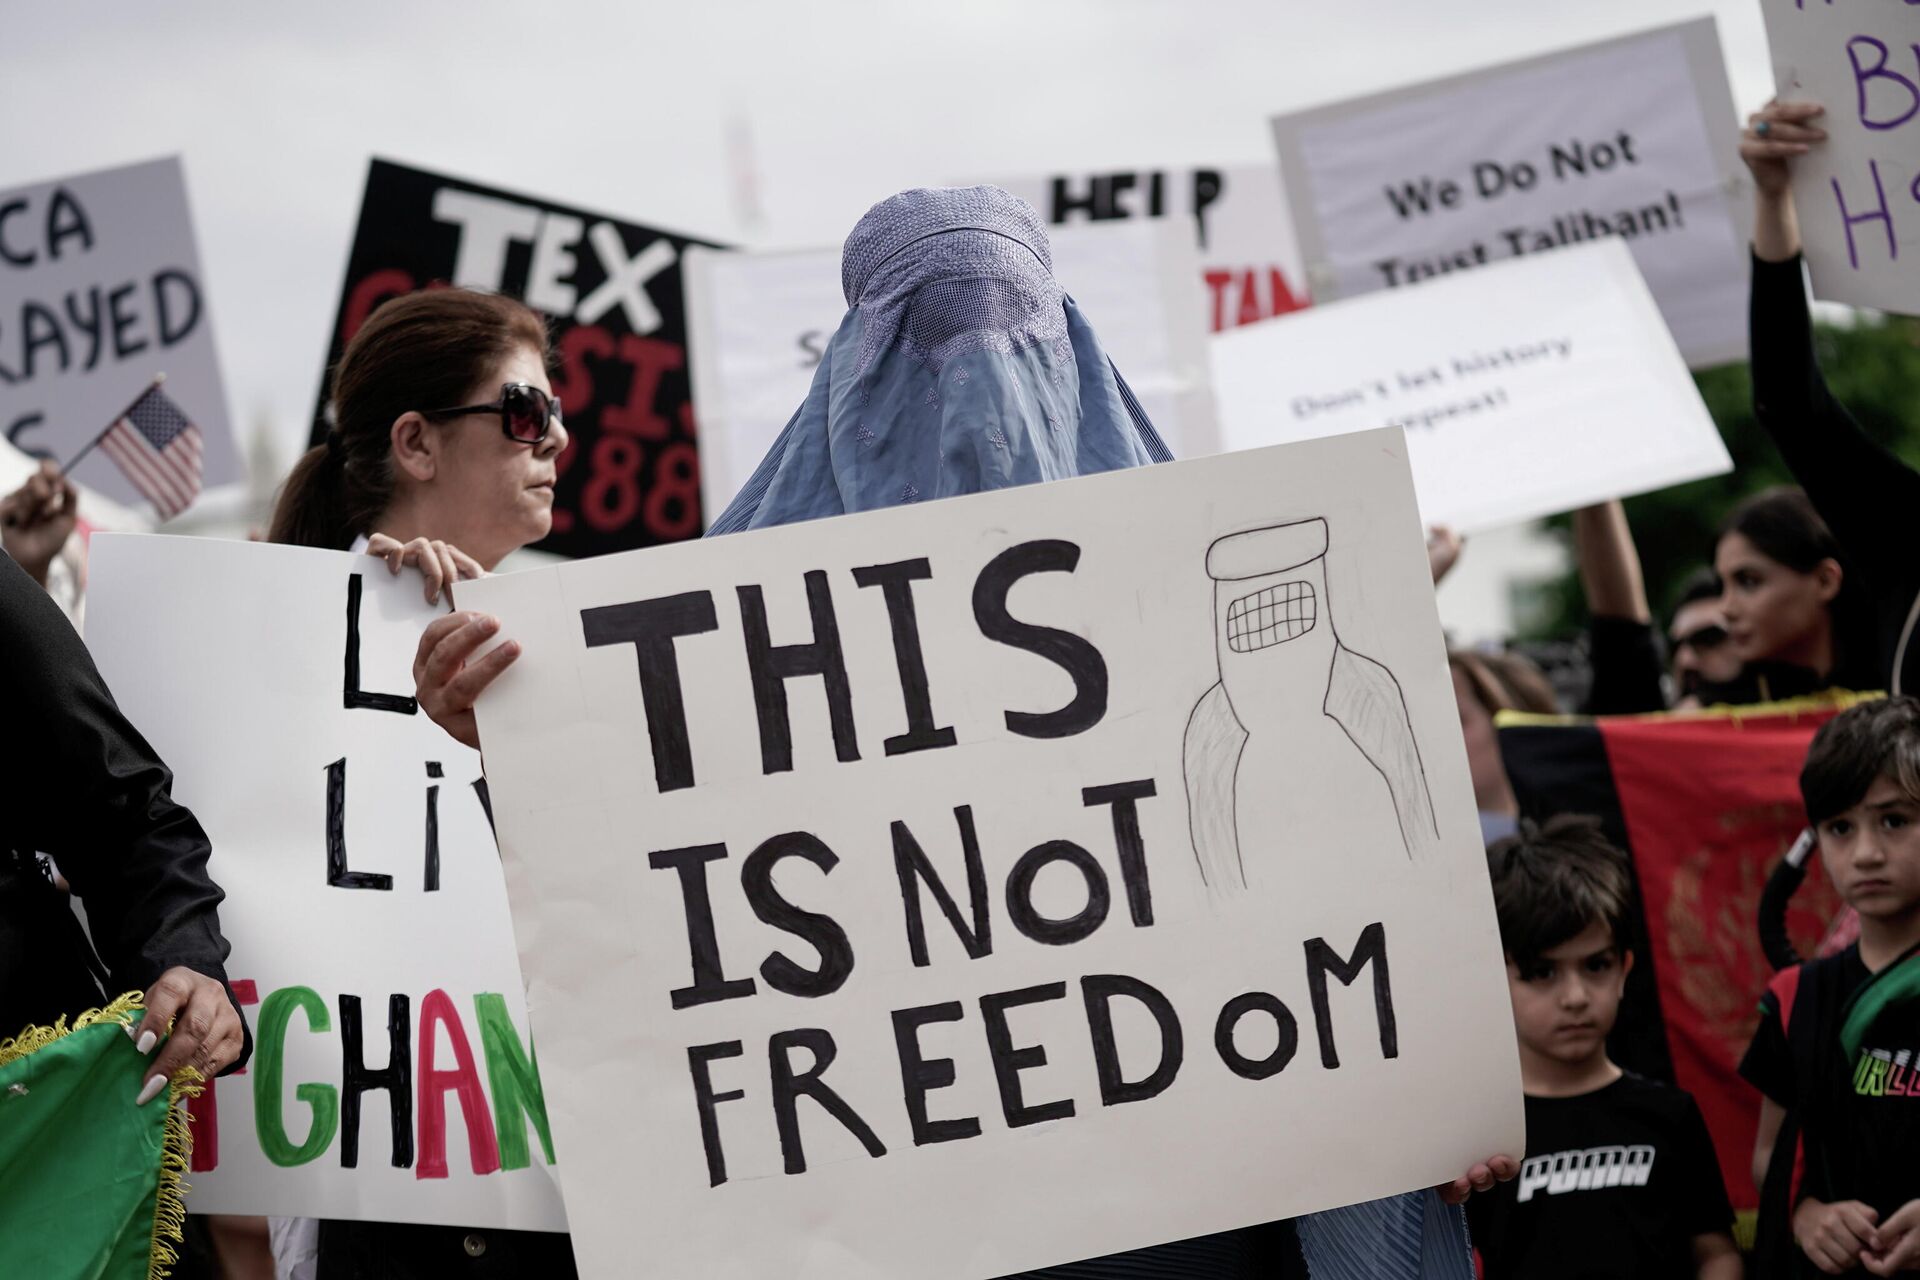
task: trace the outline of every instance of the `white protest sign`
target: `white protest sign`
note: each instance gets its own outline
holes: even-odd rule
[[[1030,202],[1050,224],[1071,226],[1129,219],[1193,219],[1205,297],[1206,326],[1210,333],[1268,318],[1308,305],[1309,295],[1299,245],[1277,167],[1271,163],[1186,169],[1117,171],[1001,180],[996,184]]]
[[[24,451],[67,463],[122,414],[159,373],[167,374],[166,393],[201,430],[203,480],[208,487],[244,478],[242,464],[232,436],[180,162],[169,158],[0,191],[0,425],[8,441]],[[122,504],[142,504],[146,501],[104,454],[97,450],[75,469],[75,480]]]
[[[1911,0],[1857,0],[1837,6],[1828,0],[1762,0],[1776,80],[1782,99],[1819,101],[1826,113],[1812,122],[1829,133],[1827,141],[1793,162],[1795,201],[1814,290],[1823,299],[1920,315],[1920,8]]]
[[[846,312],[838,250],[731,251],[694,247],[683,255],[694,398],[700,424],[702,497],[709,519],[717,517],[754,471],[804,398],[832,335]],[[1216,450],[1194,251],[1178,224],[1141,222],[1055,229],[1049,233],[1054,274],[1085,314],[1154,425],[1176,456]]]
[[[1735,120],[1713,19],[1703,19],[1274,119],[1281,166],[1317,297],[1322,301],[1415,283],[1498,260],[1608,237],[1628,240],[1682,352],[1695,368],[1745,358],[1748,264]]]
[[[1293,317],[1219,336],[1212,345],[1223,446],[1238,449],[1392,426],[1404,429],[1423,519],[1470,531],[1500,526],[1727,471],[1732,467],[1723,443],[1625,245],[1607,241],[1555,254],[1526,258],[1424,285],[1321,306]]]
[[[441,611],[424,604],[417,575],[394,576],[368,555],[210,539],[104,534],[91,544],[88,643],[117,701],[175,773],[174,793],[204,825],[214,850],[208,871],[227,894],[219,917],[233,948],[227,967],[256,1038],[247,1072],[218,1079],[195,1105],[194,1210],[559,1230],[565,1229],[497,854],[480,788],[480,759],[412,708],[411,661],[420,631]]]
[[[1501,952],[1401,434],[1378,432],[821,520],[461,584],[461,604],[495,613],[524,653],[477,707],[531,1009],[537,1021],[576,1254],[585,1277],[981,1278],[1240,1226],[1436,1183],[1521,1140],[1521,1101]]]

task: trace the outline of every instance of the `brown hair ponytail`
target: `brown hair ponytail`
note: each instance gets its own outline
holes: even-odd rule
[[[276,502],[268,537],[270,542],[343,549],[366,532],[392,501],[395,484],[390,438],[393,423],[405,412],[460,404],[504,360],[522,347],[536,351],[544,363],[549,355],[546,327],[538,314],[505,295],[443,287],[405,295],[380,306],[352,338],[332,373],[331,394],[334,422],[326,441],[308,450],[293,468]]]

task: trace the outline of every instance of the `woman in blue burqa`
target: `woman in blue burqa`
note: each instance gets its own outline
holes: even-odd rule
[[[805,400],[741,492],[710,528],[710,536],[1165,461],[1171,457],[1077,306],[1052,276],[1049,241],[1033,208],[998,187],[910,190],[876,204],[857,224],[844,246],[842,276],[848,307]],[[1030,1272],[1022,1280],[1177,1277],[1194,1280],[1307,1275],[1317,1280],[1472,1280],[1464,1214],[1445,1202],[1491,1186],[1495,1174],[1483,1164],[1447,1188],[1404,1195],[1276,1223]],[[1510,1178],[1513,1161],[1490,1161]]]

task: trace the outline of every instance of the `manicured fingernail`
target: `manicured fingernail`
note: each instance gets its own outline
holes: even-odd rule
[[[150,1053],[158,1038],[153,1030],[149,1029],[140,1035],[135,1045],[137,1051],[142,1055]]]
[[[130,1041],[135,1039],[136,1033],[136,1029],[134,1023],[123,1023],[123,1030],[128,1037]]]
[[[143,1106],[147,1104],[165,1088],[167,1081],[165,1076],[157,1073],[148,1079],[136,1099],[136,1106]]]

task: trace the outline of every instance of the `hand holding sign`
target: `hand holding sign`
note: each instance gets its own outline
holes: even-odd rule
[[[1821,106],[1812,102],[1783,103],[1775,99],[1749,117],[1748,127],[1742,134],[1740,153],[1755,181],[1756,214],[1753,241],[1754,252],[1764,261],[1785,262],[1801,252],[1802,242],[1792,197],[1792,160],[1810,153],[1814,145],[1826,141],[1827,133],[1812,122],[1825,113]]]
[[[451,600],[451,586],[454,581],[476,579],[485,575],[485,569],[470,556],[451,543],[420,537],[403,542],[377,531],[368,539],[367,554],[385,559],[391,572],[397,576],[402,567],[410,565],[418,568],[424,580],[424,598],[428,604],[438,604],[441,588],[446,586]]]
[[[519,643],[509,640],[499,645],[475,663],[467,663],[477,649],[499,630],[498,618],[479,613],[461,610],[437,619],[422,632],[413,666],[418,704],[430,718],[456,740],[477,751],[480,746],[473,708],[478,696],[519,656]]]
[[[1809,152],[1810,144],[1826,140],[1827,134],[1811,122],[1825,112],[1819,104],[1808,102],[1782,103],[1776,98],[1748,117],[1748,127],[1743,133],[1739,152],[1754,177],[1758,194],[1764,199],[1785,196],[1791,187],[1790,159]]]

